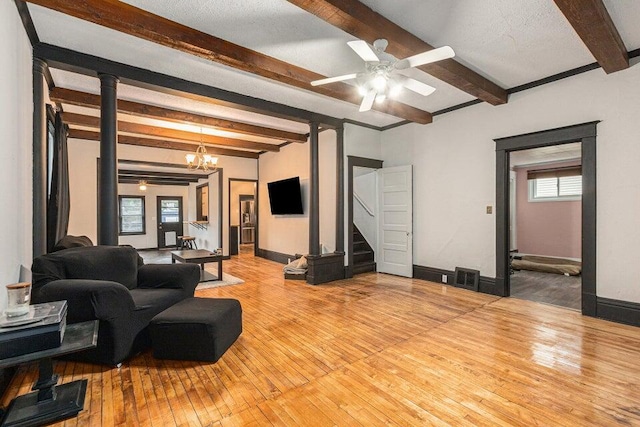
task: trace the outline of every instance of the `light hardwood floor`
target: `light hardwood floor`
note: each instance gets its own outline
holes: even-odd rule
[[[245,280],[244,284],[198,291],[199,297],[232,297],[241,300],[244,312],[244,333],[217,364],[155,360],[147,351],[117,369],[78,363],[57,362],[56,369],[64,382],[86,377],[90,381],[84,412],[63,425],[84,426],[225,426],[256,425],[326,426],[425,425],[562,425],[640,425],[640,329],[581,316],[572,310],[521,300],[495,297],[422,281],[371,273],[352,279],[315,287],[282,279],[281,265],[244,254],[224,264],[224,270]],[[16,395],[28,392],[36,376],[36,366],[22,366],[2,404]]]

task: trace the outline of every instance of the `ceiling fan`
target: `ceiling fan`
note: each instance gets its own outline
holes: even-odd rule
[[[352,41],[347,43],[365,62],[365,71],[312,81],[310,85],[315,86],[350,80],[357,80],[359,93],[364,97],[358,111],[368,111],[372,108],[374,101],[382,102],[388,97],[396,97],[404,87],[421,95],[426,96],[434,92],[436,88],[396,72],[398,70],[402,70],[454,57],[455,53],[451,47],[445,46],[414,55],[399,61],[391,55],[385,52],[389,42],[385,39],[378,39],[373,44],[373,49],[363,40]]]

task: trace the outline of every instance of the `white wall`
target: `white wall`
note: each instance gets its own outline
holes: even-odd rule
[[[0,70],[0,138],[2,146],[0,157],[0,199],[2,203],[0,210],[0,222],[3,226],[3,243],[0,249],[0,311],[6,307],[6,296],[5,285],[23,280],[30,280],[27,270],[31,267],[32,249],[32,116],[33,109],[32,94],[32,54],[31,47],[18,14],[14,3],[9,1],[0,2],[0,56],[3,60]]]
[[[99,155],[99,143],[95,141],[68,139],[71,210],[70,214],[69,235],[86,235],[97,243],[97,159]],[[257,179],[256,160],[252,159],[219,156],[219,165],[223,170],[223,220],[224,254],[228,253],[228,208],[228,177]],[[195,236],[199,247],[213,249],[219,247],[218,226],[218,173],[209,176],[210,212],[209,226],[205,231],[195,230],[192,225],[185,229],[185,233]],[[118,158],[180,164],[184,163],[185,152],[174,150],[159,149],[118,144],[117,151]],[[183,195],[183,201],[186,207],[184,220],[195,221],[195,184],[188,187],[162,186],[171,190],[159,190],[165,195]],[[152,234],[156,240],[155,220],[149,219],[155,216],[155,201],[147,209],[148,215],[147,222],[147,235]],[[123,243],[133,244],[128,241],[137,236],[128,236],[119,240]],[[118,189],[120,193],[127,190],[121,184]],[[136,241],[137,244],[146,245],[150,243]],[[149,221],[153,221],[153,227],[149,229]]]
[[[320,200],[319,209],[319,217],[320,221],[319,234],[320,244],[322,245],[325,252],[334,252],[336,247],[335,243],[336,229],[336,148],[336,132],[333,130],[325,130],[319,134],[319,166],[320,174],[319,196]]]
[[[495,216],[485,214],[485,206],[495,204],[495,144],[493,139],[598,120],[597,159],[597,296],[636,302],[640,302],[640,289],[633,266],[640,257],[640,227],[635,227],[640,209],[640,169],[637,165],[640,154],[640,66],[636,65],[608,76],[600,69],[512,95],[508,104],[496,107],[481,104],[437,117],[432,124],[424,126],[413,124],[382,132],[382,151],[385,166],[414,164],[414,264],[446,269],[462,266],[479,269],[483,275],[495,278]]]
[[[259,242],[259,248],[292,255],[298,253],[305,254],[309,253],[309,170],[310,160],[309,143],[291,143],[276,153],[266,153],[260,156],[259,169]],[[320,243],[330,252],[335,251],[336,185],[336,135],[334,130],[327,130],[319,133],[320,207]],[[270,211],[267,183],[293,177],[300,177],[304,215],[272,215]]]
[[[73,139],[68,139],[69,183],[70,207],[68,234],[76,236],[84,235],[90,238],[94,244],[97,244],[97,159],[99,155],[99,143],[95,141],[89,141]]]
[[[258,211],[259,215],[259,245],[261,249],[292,255],[297,253],[308,254],[309,230],[309,143],[292,143],[282,148],[279,152],[261,154],[259,161],[259,181],[258,185],[259,203]],[[300,180],[303,209],[303,215],[272,215],[270,209],[267,183],[298,176]]]

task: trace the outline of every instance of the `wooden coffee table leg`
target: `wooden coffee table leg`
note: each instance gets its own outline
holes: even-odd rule
[[[220,259],[217,264],[218,264],[218,280],[223,280],[222,275],[222,260]]]

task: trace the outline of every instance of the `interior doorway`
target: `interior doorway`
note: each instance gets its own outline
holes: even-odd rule
[[[360,262],[355,253],[362,251],[363,241],[366,243],[365,249],[375,248],[376,244],[369,244],[373,242],[367,242],[361,231],[356,229],[354,223],[356,214],[356,204],[360,204],[358,200],[354,195],[355,182],[357,177],[362,177],[383,167],[383,161],[379,160],[354,156],[347,156],[348,163],[347,170],[347,246],[347,266],[345,270],[345,278],[351,278],[355,274],[371,271],[376,269],[375,262],[373,262],[373,270],[369,264]],[[362,210],[372,216],[375,225],[375,209],[366,209],[363,205]],[[357,267],[356,264],[361,264],[363,267]],[[364,219],[366,214],[361,214]]]
[[[512,297],[555,305],[577,310],[581,310],[581,279],[582,261],[581,256],[582,236],[581,229],[582,189],[581,142],[563,144],[509,152],[510,195],[509,210],[510,256],[509,289]]]
[[[253,195],[249,195],[239,194],[239,225],[240,245],[255,244],[255,226],[256,220],[255,203],[255,199]]]
[[[581,210],[581,233],[582,237],[581,254],[581,310],[584,315],[596,316],[597,303],[596,290],[596,147],[597,121],[582,124],[532,133],[497,139],[496,144],[496,278],[495,287],[491,293],[502,296],[511,295],[510,280],[511,265],[510,226],[510,153],[523,150],[567,144],[579,142],[581,146],[581,183],[582,187]]]
[[[183,236],[183,220],[182,197],[178,196],[157,196],[157,216],[158,248],[177,247],[179,237]]]
[[[247,179],[229,178],[229,255],[251,254],[255,256],[258,249],[258,236],[259,214],[258,203],[257,180]]]

